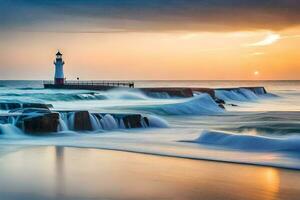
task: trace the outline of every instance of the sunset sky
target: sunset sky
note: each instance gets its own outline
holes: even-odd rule
[[[161,80],[165,79],[200,80],[216,79],[235,80],[300,79],[300,2],[295,0],[149,0],[41,0],[0,0],[0,79],[52,79],[54,68],[53,62],[56,51],[60,49],[64,55],[65,63],[65,74],[68,79],[79,77],[83,79],[136,79],[143,80],[148,79]]]

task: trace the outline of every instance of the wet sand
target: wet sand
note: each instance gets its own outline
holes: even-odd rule
[[[235,164],[174,158],[104,150],[61,147],[7,147],[8,151],[4,151],[5,145],[0,151],[0,199],[6,200],[15,199],[73,199],[134,199],[138,200],[147,199],[151,200],[158,199],[201,199],[206,200],[215,199],[272,200],[277,199],[298,200],[300,195],[300,171],[280,169],[276,168]]]

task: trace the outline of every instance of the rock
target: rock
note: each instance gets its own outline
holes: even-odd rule
[[[140,88],[140,90],[144,92],[147,95],[152,97],[156,97],[156,95],[152,95],[158,93],[167,94],[171,97],[193,97],[193,92],[191,88],[175,88],[169,87],[171,88]]]
[[[57,132],[57,130],[59,123],[59,114],[57,113],[43,113],[45,114],[31,115],[23,116],[18,120],[16,124],[19,128],[23,129],[24,132],[32,134],[41,134],[46,133]]]
[[[49,109],[49,104],[35,103],[23,103],[22,106],[24,108],[36,108]]]
[[[219,107],[223,109],[225,109],[225,106],[222,104],[218,104]]]
[[[149,119],[147,117],[143,117],[143,119],[147,126],[149,127],[150,125]]]
[[[0,124],[5,124],[9,122],[9,116],[0,116]]]
[[[216,98],[214,99],[216,103],[221,104],[225,104],[226,102],[222,99]]]
[[[22,108],[39,108],[48,109],[54,107],[50,104],[34,103],[12,103],[2,102],[4,103],[0,103],[0,109],[3,110],[12,110]]]
[[[138,114],[134,114],[136,115],[128,115],[124,117],[123,116],[123,121],[126,128],[140,128],[144,127],[142,125],[142,116]]]
[[[19,103],[10,103],[2,102],[4,103],[0,103],[0,109],[3,110],[9,110],[14,109],[21,108],[21,104]]]
[[[74,122],[74,130],[77,131],[91,131],[92,129],[92,128],[89,112],[87,111],[75,111]]]
[[[38,108],[20,108],[18,109],[14,109],[9,111],[9,113],[20,113],[24,114],[28,113],[32,114],[36,114],[40,113],[38,114],[46,113],[50,113],[52,112],[48,109]]]

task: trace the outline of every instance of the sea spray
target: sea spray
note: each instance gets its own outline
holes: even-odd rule
[[[163,119],[158,117],[154,115],[148,115],[147,118],[149,122],[149,126],[151,127],[160,128],[165,128],[169,127],[169,126],[168,122]]]
[[[68,113],[68,123],[67,123],[70,130],[74,130],[75,126],[74,124],[75,122],[75,112],[70,112],[72,113]]]
[[[161,115],[211,115],[223,113],[224,111],[211,97],[210,95],[206,94],[201,94],[191,98],[182,99],[178,99],[172,103],[166,103],[154,105],[133,106],[129,107],[130,109],[137,110],[145,111],[156,114]]]
[[[190,142],[207,145],[217,146],[226,148],[231,149],[236,149],[246,151],[273,151],[271,152],[278,151],[290,151],[299,154],[300,148],[300,136],[292,136],[277,138],[273,138],[261,136],[254,135],[240,134],[236,134],[227,132],[207,130],[204,130],[199,137],[194,140],[188,141]]]
[[[275,97],[277,96],[270,93],[265,93],[264,88],[255,88],[252,90],[244,88],[238,88],[236,89],[227,90],[225,89],[219,89],[215,90],[215,93],[216,97],[225,101],[233,101],[250,102],[254,102],[260,99],[270,97]]]
[[[20,138],[25,137],[24,133],[18,128],[15,125],[11,124],[0,124],[0,136],[6,138],[16,139]]]
[[[58,126],[59,131],[68,131],[69,129],[67,123],[68,123],[67,114],[68,113],[59,113],[59,128]]]
[[[97,117],[96,118],[95,114],[93,114],[89,113],[91,123],[93,130],[98,130],[103,129],[101,124]]]
[[[104,130],[109,130],[116,129],[120,128],[118,126],[118,124],[112,115],[108,114],[105,114],[107,115],[104,115],[102,119],[101,118],[100,122]]]

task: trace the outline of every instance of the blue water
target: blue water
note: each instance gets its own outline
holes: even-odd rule
[[[205,159],[222,161],[263,165],[300,169],[300,81],[136,81],[136,87],[178,87],[182,86],[189,87],[209,87],[216,88],[250,86],[265,86],[269,94],[256,94],[249,90],[228,91],[220,90],[216,92],[217,96],[223,99],[228,103],[223,111],[208,94],[195,93],[194,98],[172,98],[165,94],[158,95],[154,98],[150,98],[138,90],[119,89],[105,92],[80,90],[49,90],[43,89],[42,81],[0,81],[0,102],[36,102],[52,104],[54,110],[86,110],[96,113],[138,113],[149,116],[152,124],[151,128],[127,129],[114,125],[114,120],[108,115],[105,120],[106,128],[95,125],[94,131],[87,133],[82,133],[71,131],[69,122],[64,122],[63,115],[61,120],[63,124],[59,132],[50,136],[35,137],[26,135],[12,124],[0,124],[0,144],[15,144],[27,146],[38,145],[52,145],[108,149],[197,159]],[[1,110],[2,115],[8,112]]]

